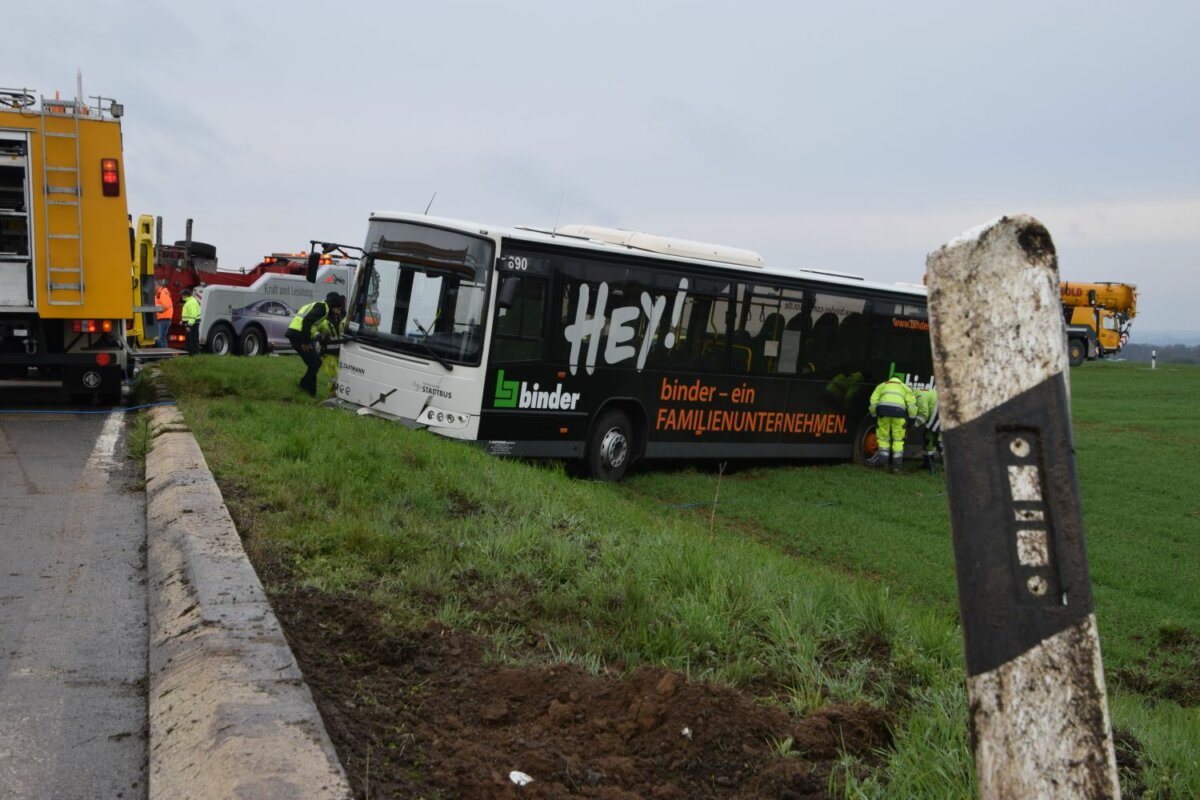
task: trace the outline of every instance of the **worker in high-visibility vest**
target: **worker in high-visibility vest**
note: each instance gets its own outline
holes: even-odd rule
[[[156,321],[157,327],[156,347],[165,348],[169,346],[168,339],[169,329],[173,319],[174,311],[174,303],[165,278],[158,278],[154,302],[158,310]]]
[[[926,466],[931,466],[941,447],[940,430],[935,430],[933,426],[936,422],[938,394],[934,388],[915,389],[917,409],[914,426],[924,428],[923,438],[924,448],[923,457]]]
[[[182,292],[183,302],[181,313],[181,321],[186,330],[185,347],[189,355],[193,355],[199,352],[199,322],[201,314],[201,304],[191,288],[184,288]]]
[[[292,346],[305,363],[307,369],[298,386],[315,398],[316,392],[317,376],[321,366],[322,360],[316,346],[317,339],[323,336],[339,335],[345,310],[345,297],[335,292],[330,292],[324,301],[315,301],[300,308],[289,326],[287,337]]]
[[[877,420],[876,433],[878,450],[870,462],[873,466],[886,467],[890,464],[893,472],[900,472],[902,465],[907,421],[917,415],[916,397],[912,389],[898,376],[893,376],[886,381],[878,385],[871,396],[868,410]]]

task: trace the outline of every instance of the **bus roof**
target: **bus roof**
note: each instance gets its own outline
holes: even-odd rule
[[[925,287],[910,283],[888,283],[868,280],[851,274],[814,269],[789,269],[770,266],[754,251],[706,243],[590,225],[565,225],[553,230],[522,226],[509,227],[408,212],[371,211],[369,220],[408,222],[458,230],[478,235],[495,236],[516,240],[558,245],[603,252],[619,252],[651,258],[712,267],[757,275],[773,275],[792,279],[803,278],[826,284],[897,293],[923,298],[928,294]]]

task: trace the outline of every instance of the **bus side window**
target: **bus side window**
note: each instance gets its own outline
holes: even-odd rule
[[[672,367],[689,370],[704,369],[711,360],[720,358],[723,354],[723,349],[719,354],[713,353],[716,343],[709,331],[709,323],[712,313],[713,298],[695,293],[689,293],[684,300],[681,317],[682,336],[677,338],[672,357]]]
[[[734,320],[734,310],[729,300],[728,287],[725,287],[718,296],[707,298],[709,311],[703,336],[703,342],[699,367],[702,371],[726,371],[730,369],[731,326]],[[735,359],[739,365],[748,363],[749,348],[744,346]],[[733,366],[734,371],[740,370],[740,366]]]
[[[802,334],[803,316],[797,313],[788,320],[783,331],[780,346],[779,366],[777,370],[779,374],[795,374],[803,369],[803,365],[799,363],[802,352]]]
[[[542,354],[545,303],[547,295],[547,282],[544,278],[526,276],[506,276],[505,281],[519,281],[512,296],[514,300],[509,308],[497,307],[494,331],[492,358],[497,361],[525,361],[541,358]]]
[[[836,358],[835,351],[837,337],[838,323],[837,315],[831,312],[825,312],[814,323],[809,338],[805,341],[803,357],[804,365],[804,371],[820,374],[829,370]]]
[[[851,313],[842,320],[838,333],[836,366],[840,368],[859,364],[866,354],[868,340],[867,317],[861,313]]]

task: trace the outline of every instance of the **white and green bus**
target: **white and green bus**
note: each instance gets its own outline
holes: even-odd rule
[[[843,460],[868,458],[875,440],[866,408],[873,387],[895,373],[916,386],[933,381],[925,288],[878,283],[847,275],[770,267],[750,251],[591,226],[567,226],[553,231],[502,227],[404,213],[376,212],[370,216],[363,257],[349,307],[336,390],[339,397],[360,410],[453,438],[475,441],[498,455],[574,460],[597,479],[619,480],[638,459],[746,459]]]

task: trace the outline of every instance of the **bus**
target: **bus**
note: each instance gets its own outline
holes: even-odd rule
[[[573,225],[550,230],[497,226],[397,212],[373,212],[369,218],[364,253],[351,297],[335,389],[338,398],[362,414],[377,415],[448,437],[477,442],[493,455],[570,460],[598,480],[620,480],[639,459],[740,460],[867,460],[875,449],[873,423],[866,410],[874,386],[898,373],[913,387],[933,385],[933,374],[925,287],[883,284],[837,273],[770,268],[752,251],[601,227]]]

